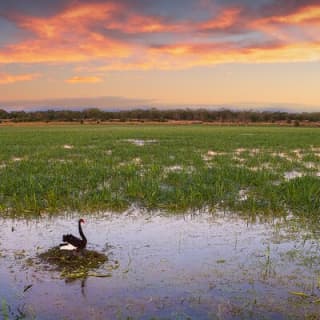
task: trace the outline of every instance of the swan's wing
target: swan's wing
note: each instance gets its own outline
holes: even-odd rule
[[[60,250],[65,250],[72,251],[77,249],[78,248],[69,243],[63,243],[65,244],[60,244]]]
[[[71,234],[66,234],[68,235],[63,235],[63,242],[66,242],[70,244],[75,247],[81,247],[82,243],[82,240],[76,237]]]

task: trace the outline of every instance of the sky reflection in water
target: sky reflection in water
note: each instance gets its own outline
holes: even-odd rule
[[[119,261],[119,268],[111,271],[111,278],[90,277],[82,281],[65,282],[57,272],[46,270],[45,266],[37,264],[36,255],[60,243],[63,232],[77,234],[77,216],[32,220],[1,220],[0,247],[0,295],[7,303],[13,315],[17,315],[20,309],[30,317],[34,315],[40,319],[99,319],[124,319],[129,316],[135,319],[149,319],[153,317],[175,319],[258,319],[264,317],[278,319],[294,318],[320,314],[320,304],[315,302],[320,298],[318,241],[305,229],[299,228],[295,221],[284,222],[280,220],[267,223],[256,222],[250,223],[234,214],[210,214],[206,213],[169,216],[144,213],[131,209],[123,214],[103,214],[92,217],[85,217],[84,231],[88,239],[88,248],[107,253],[111,261],[101,268],[110,271],[110,262]],[[32,258],[33,266],[27,265],[28,258]],[[24,288],[31,283],[32,287],[23,293]],[[309,296],[303,297],[297,294],[302,292]]]

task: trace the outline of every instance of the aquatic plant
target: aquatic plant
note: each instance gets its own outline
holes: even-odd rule
[[[8,306],[6,300],[3,299],[1,302],[2,315],[4,320],[9,320],[9,313]]]
[[[104,254],[96,251],[90,250],[85,249],[80,251],[68,251],[62,250],[58,247],[54,247],[45,252],[38,255],[41,261],[49,265],[52,269],[60,272],[62,277],[70,280],[73,279],[84,278],[88,276],[107,277],[111,275],[107,274],[103,274],[93,273],[92,271],[97,269],[106,262],[108,261],[108,257]]]

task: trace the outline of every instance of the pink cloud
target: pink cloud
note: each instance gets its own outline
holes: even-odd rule
[[[224,7],[209,6],[210,2],[201,0],[202,7],[208,6],[211,17],[201,21],[171,18],[147,14],[133,10],[124,2],[111,1],[105,2],[75,2],[61,11],[49,17],[30,16],[19,13],[11,14],[8,18],[15,22],[18,27],[31,32],[32,36],[22,41],[0,48],[0,63],[69,63],[84,64],[91,61],[99,61],[99,70],[128,70],[135,69],[144,70],[155,69],[186,68],[194,66],[233,62],[268,62],[307,61],[319,59],[319,44],[316,38],[315,29],[320,23],[320,5],[299,7],[286,13],[273,14],[263,17],[246,14],[242,6]],[[72,77],[66,81],[70,83],[89,82],[99,82],[100,77]],[[304,41],[297,40],[287,26],[294,26],[307,35]],[[151,35],[163,36],[162,45],[154,45]],[[249,43],[244,43],[245,36],[259,33],[259,39],[250,39]],[[172,41],[166,40],[169,33]]]

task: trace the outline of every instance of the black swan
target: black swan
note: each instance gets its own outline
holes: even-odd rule
[[[79,233],[81,237],[81,239],[78,238],[70,234],[63,235],[63,242],[64,243],[60,244],[60,249],[63,250],[78,250],[86,248],[87,240],[82,230],[81,223],[85,223],[83,219],[79,219],[78,223]]]

